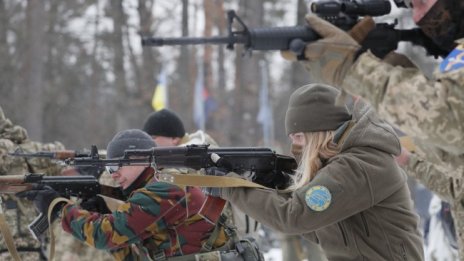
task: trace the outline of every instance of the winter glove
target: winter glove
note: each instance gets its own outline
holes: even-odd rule
[[[227,175],[228,171],[222,168],[214,167],[209,168],[205,169],[205,174],[211,176],[223,176]],[[216,197],[221,197],[222,188],[218,187],[206,187],[202,188],[202,190],[205,195]]]
[[[21,191],[15,195],[21,198],[25,198],[32,201],[38,211],[46,215],[48,212],[49,207],[53,200],[60,197],[59,193],[49,186],[39,185],[35,185],[33,188],[27,191]],[[56,218],[58,213],[62,209],[63,204],[57,204],[52,213],[54,213],[53,217]]]
[[[90,175],[95,177],[98,179],[100,178],[101,174],[105,171],[105,167],[103,166],[78,166],[77,165],[76,170],[80,175]]]
[[[307,15],[306,19],[308,26],[321,36],[321,39],[307,44],[305,48],[304,55],[305,60],[304,63],[310,74],[312,80],[337,86],[341,84],[346,74],[352,65],[358,52],[362,48],[357,42],[362,42],[368,33],[375,25],[371,18],[364,19],[351,30],[351,36],[347,33],[326,21],[314,15]],[[296,55],[290,51],[284,51],[280,53],[286,60],[296,60]]]
[[[94,196],[94,197],[87,199],[83,200],[80,205],[81,207],[82,208],[88,211],[95,212],[97,212],[101,214],[107,214],[111,213],[110,209],[108,208],[106,203],[104,199],[102,197],[98,196]]]

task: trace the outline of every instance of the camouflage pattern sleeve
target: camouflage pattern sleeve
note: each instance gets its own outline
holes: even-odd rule
[[[80,208],[76,205],[70,204],[64,207],[62,214],[62,226],[65,231],[72,234],[77,239],[85,242],[89,245],[99,249],[114,250],[120,249],[133,244],[139,243],[151,235],[163,230],[169,225],[171,225],[186,217],[186,212],[184,206],[186,193],[179,187],[165,183],[157,182],[151,184],[144,188],[135,191],[125,204],[121,205],[118,209],[110,214],[101,214],[94,212],[89,212]],[[162,237],[164,233],[159,232],[159,236]]]
[[[394,124],[406,133],[448,151],[452,151],[462,154],[464,146],[464,67],[443,73],[435,72],[435,79],[427,79],[417,68],[404,68],[399,66],[395,67],[380,60],[371,53],[367,52],[360,56],[349,72],[342,85],[347,91],[365,98],[375,107],[382,118]]]
[[[27,135],[27,131],[22,127],[18,125],[14,125],[11,121],[10,119],[6,118],[6,117],[1,107],[0,108],[0,139],[6,139],[11,141],[16,144],[18,144],[22,142],[28,138]]]
[[[53,143],[45,144],[30,141],[27,136],[27,131],[22,127],[18,125],[14,125],[5,115],[0,106],[0,175],[23,175],[30,172],[36,172],[54,175],[58,174],[58,168],[56,164],[48,159],[37,159],[37,161],[31,161],[21,157],[14,157],[7,154],[17,149],[20,148],[27,152],[35,152],[39,150],[47,150],[64,149],[63,145],[57,142]],[[45,237],[41,241],[34,239],[26,226],[31,223],[38,214],[30,201],[23,199],[19,199],[13,195],[1,195],[3,203],[2,206],[4,214],[13,236],[14,242],[22,260],[41,260],[45,258]],[[0,235],[0,260],[10,261],[14,259],[9,253],[6,247],[3,237]]]
[[[462,184],[464,173],[462,166],[456,169],[452,168],[446,168],[442,165],[435,164],[429,161],[424,160],[415,154],[411,154],[408,164],[404,168],[408,175],[417,179],[428,188],[433,188],[434,193],[435,193],[444,200],[448,202],[453,202],[458,201],[463,198],[464,194],[464,187],[463,189]]]

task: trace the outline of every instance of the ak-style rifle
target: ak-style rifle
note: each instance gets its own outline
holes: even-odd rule
[[[124,157],[117,159],[97,159],[94,157],[82,157],[66,160],[66,164],[77,166],[97,167],[106,166],[151,166],[157,169],[182,167],[196,170],[214,168],[219,168],[229,172],[234,172],[240,175],[246,176],[247,179],[267,187],[274,188],[284,188],[289,184],[290,176],[298,166],[294,158],[278,154],[268,148],[248,147],[235,147],[209,148],[209,145],[190,145],[183,147],[156,147],[149,149],[143,149],[125,150]]]
[[[95,176],[46,176],[42,174],[35,174],[19,175],[12,175],[0,176],[0,193],[11,194],[29,190],[36,186],[49,186],[59,193],[61,196],[69,198],[70,196],[78,197],[84,200],[89,199],[98,195],[102,195],[116,199],[124,199],[121,189],[100,184]],[[39,215],[29,226],[31,233],[37,238],[48,229],[48,220],[47,213],[40,213]]]
[[[8,154],[11,156],[27,158],[47,158],[53,160],[64,162],[67,160],[77,158],[87,158],[92,157],[98,160],[101,156],[96,145],[92,145],[90,151],[67,150],[45,151],[41,151],[28,153],[24,152],[19,148],[13,152]],[[79,174],[84,175],[90,175],[94,176],[98,179],[104,171],[104,168],[86,167],[79,167],[75,169]]]
[[[54,160],[59,160],[63,161],[70,158],[88,157],[91,155],[97,155],[98,157],[98,150],[96,146],[92,144],[90,152],[79,151],[75,150],[67,150],[45,151],[41,151],[29,153],[24,152],[20,149],[19,148],[14,151],[14,152],[8,154],[11,156],[29,158],[48,158]]]

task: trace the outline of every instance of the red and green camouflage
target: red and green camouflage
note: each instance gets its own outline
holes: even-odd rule
[[[203,243],[207,241],[216,225],[202,217],[199,212],[206,198],[199,188],[189,186],[184,189],[172,184],[152,180],[144,187],[133,191],[127,201],[110,214],[103,214],[87,211],[74,204],[69,204],[64,207],[62,213],[62,226],[65,231],[72,234],[76,238],[95,248],[106,250],[112,253],[116,260],[151,260],[154,254],[163,251],[166,257],[186,255],[200,252]],[[227,240],[225,233],[221,231],[213,246],[218,247],[224,245]]]

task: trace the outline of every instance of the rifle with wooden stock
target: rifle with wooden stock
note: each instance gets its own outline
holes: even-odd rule
[[[100,195],[122,200],[123,196],[122,192],[119,188],[103,185],[99,183],[96,177],[92,176],[46,176],[42,174],[35,174],[17,175],[12,175],[0,176],[0,193],[11,194],[29,190],[36,186],[49,186],[59,193],[63,197],[78,197],[85,200]],[[29,229],[35,238],[37,239],[47,230],[49,225],[47,213],[40,213],[38,217],[29,225]]]
[[[225,171],[234,172],[240,175],[246,176],[247,179],[264,186],[274,188],[283,188],[288,185],[290,178],[297,166],[296,161],[291,157],[280,155],[267,148],[208,148],[209,145],[189,145],[185,147],[159,147],[143,150],[126,150],[123,157],[119,159],[101,159],[95,149],[91,154],[81,157],[70,157],[64,160],[69,165],[80,167],[101,168],[115,166],[151,166],[158,170],[165,168],[185,167],[197,170],[212,168],[220,168]],[[62,196],[67,198],[74,196],[85,200],[100,194],[109,197],[117,199],[123,199],[122,192],[119,188],[99,184],[98,179],[94,176],[46,176],[41,174],[0,176],[0,193],[16,193],[28,190],[36,186],[50,186]],[[48,227],[48,219],[46,213],[41,213],[28,227],[37,239]]]
[[[13,152],[8,154],[11,156],[27,158],[47,158],[51,160],[54,160],[65,163],[66,160],[77,158],[87,158],[92,157],[96,159],[102,158],[100,154],[96,145],[92,145],[90,151],[67,150],[45,151],[41,151],[29,153],[24,152],[18,148]],[[94,176],[98,179],[104,171],[104,167],[78,167],[74,170],[81,175],[90,175]]]

